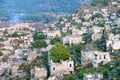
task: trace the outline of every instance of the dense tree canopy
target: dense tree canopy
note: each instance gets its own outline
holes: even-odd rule
[[[81,51],[84,47],[85,44],[76,44],[78,45],[73,45],[70,49],[71,53],[81,53]]]
[[[71,13],[75,12],[76,9],[80,7],[85,3],[87,2],[88,3],[91,1],[89,0],[82,0],[84,1],[76,0],[0,0],[0,20],[4,21],[7,20],[13,20],[13,18],[11,17],[21,14],[22,14],[24,15],[20,15],[19,18],[19,19],[24,21],[25,20],[39,21],[43,21],[48,22],[52,20],[54,20],[54,14],[52,17],[51,13],[54,13],[56,16],[56,14],[65,13]],[[45,14],[45,15],[42,14],[46,13]],[[50,15],[47,14],[49,13]]]
[[[120,16],[120,8],[117,12]]]
[[[54,37],[53,39],[51,39],[50,43],[54,45],[54,44],[62,42],[61,41],[61,40],[59,36]]]
[[[55,46],[51,48],[50,52],[50,56],[53,61],[56,62],[60,61],[61,60],[66,60],[70,58],[71,57],[73,57],[70,53],[68,48],[65,46],[61,44],[56,44]]]
[[[43,40],[36,40],[31,43],[31,44],[33,48],[36,48],[41,49],[39,48],[46,47],[47,46],[46,42]]]
[[[88,34],[84,36],[83,39],[84,40],[86,44],[88,44],[92,42],[92,39],[91,34]]]
[[[111,32],[116,35],[116,34],[120,34],[120,28],[113,28]]]
[[[4,55],[3,54],[1,50],[0,52],[0,56]]]
[[[31,47],[34,48],[42,49],[40,48],[45,47],[47,46],[47,44],[45,40],[46,36],[41,32],[35,31],[33,35],[33,37],[34,41],[31,43]]]
[[[12,37],[18,37],[19,36],[17,32],[14,32],[12,35]]]
[[[28,14],[30,15],[25,15],[21,17],[20,18],[21,21],[31,21],[35,22],[44,21],[42,22],[47,23],[53,21],[54,21],[55,18],[54,17],[50,15],[40,14]]]
[[[96,6],[97,4],[101,4],[103,6],[108,6],[109,4],[109,0],[92,0],[91,4],[92,6]]]
[[[41,32],[35,31],[33,35],[34,40],[38,40],[45,39],[47,37]]]
[[[92,15],[91,19],[94,20],[96,18],[103,18],[103,15],[99,13],[95,13],[97,14]]]
[[[96,25],[99,27],[105,27],[105,24],[101,22],[100,22]]]
[[[97,50],[106,51],[106,43],[107,35],[105,34],[104,33],[101,39],[96,41],[95,43],[97,48],[99,49]]]

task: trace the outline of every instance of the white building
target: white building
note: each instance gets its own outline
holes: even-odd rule
[[[70,74],[74,73],[74,61],[70,59],[70,60],[63,61],[61,60],[60,62],[56,63],[52,61],[50,63],[50,75],[52,76],[56,76],[66,74]]]
[[[31,43],[33,40],[32,34],[25,36],[21,36],[21,38],[20,39],[24,42],[20,44],[20,47],[23,48],[27,48],[31,46]]]
[[[85,20],[87,20],[91,18],[92,16],[92,14],[85,14],[84,17]]]
[[[95,33],[101,33],[104,29],[104,27],[93,26],[92,31]]]
[[[93,74],[91,73],[88,73],[84,74],[83,80],[102,80],[103,78],[103,74],[101,73],[97,73]]]
[[[66,33],[68,31],[68,27],[63,27],[62,30],[63,33]]]
[[[64,45],[66,44],[71,45],[75,44],[84,43],[83,38],[82,40],[82,36],[66,36],[64,37],[63,37],[62,41]]]
[[[102,35],[102,33],[95,33],[97,34],[93,33],[92,36],[92,41],[95,41],[101,39]]]
[[[31,69],[31,80],[45,80],[47,77],[47,70],[44,68],[35,67],[34,69]]]
[[[34,52],[29,53],[27,59],[28,62],[30,63],[36,59],[38,55],[37,52],[34,51]]]
[[[81,52],[82,54],[81,63],[83,66],[87,66],[88,64],[92,64],[94,68],[95,67],[98,67],[100,63],[103,64],[105,64],[111,61],[111,60],[110,56],[108,52],[104,52],[94,51],[83,51]]]
[[[86,29],[84,31],[82,27],[82,30],[81,30],[74,28],[72,30],[72,34],[73,36],[77,36],[82,35],[87,32]]]
[[[18,73],[19,65],[11,65],[11,69],[12,77],[14,77],[18,76]]]
[[[91,11],[88,9],[84,9],[84,13],[89,13]]]
[[[112,49],[113,50],[119,50],[120,48],[120,35],[109,34],[108,40],[106,42],[106,46],[108,51],[111,47]]]
[[[61,33],[60,30],[56,30],[54,31],[48,31],[46,34],[48,39],[49,38],[55,38],[53,37],[57,36],[61,37]]]

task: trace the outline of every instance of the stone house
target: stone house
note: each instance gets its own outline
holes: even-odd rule
[[[7,72],[5,73],[9,73],[10,65],[9,63],[4,62],[0,62],[0,77],[3,73]]]
[[[91,11],[88,9],[84,9],[84,11],[83,9],[84,13],[89,13]]]
[[[74,28],[72,30],[72,35],[74,36],[78,36],[82,35],[88,31],[81,29],[83,30],[81,30]]]
[[[11,51],[9,50],[2,50],[3,55],[6,55],[4,56],[9,55],[11,54]]]
[[[35,67],[34,69],[31,69],[31,80],[46,80],[47,76],[47,70],[44,68]]]
[[[103,32],[104,28],[104,27],[93,26],[92,30],[94,34],[95,33],[99,33]]]
[[[92,23],[85,21],[87,22],[82,22],[82,25],[85,26],[90,26],[91,24]]]
[[[70,27],[71,25],[71,23],[65,23],[65,27]]]
[[[31,46],[31,43],[33,40],[32,34],[26,36],[24,36],[19,39],[24,42],[20,44],[20,47],[25,48],[29,48],[27,47]]]
[[[31,52],[33,51],[30,49],[16,49],[15,52],[16,57],[17,55],[22,56],[26,56]]]
[[[85,34],[89,32],[89,28],[87,27],[81,27],[81,32],[82,30],[83,34]]]
[[[38,55],[37,52],[33,52],[29,53],[27,57],[27,61],[30,63],[36,59]]]
[[[5,71],[5,69],[4,68],[0,68],[0,77]]]
[[[47,38],[55,38],[53,37],[57,36],[61,37],[61,34],[60,30],[57,30],[53,31],[48,31],[46,34]]]
[[[47,79],[50,80],[63,80],[63,75],[59,76],[51,76]]]
[[[120,26],[120,19],[119,17],[116,23]]]
[[[105,14],[108,13],[108,9],[106,8],[101,8],[101,12]]]
[[[92,14],[85,14],[84,17],[85,20],[87,20],[91,18],[92,16]]]
[[[83,80],[102,80],[103,78],[103,74],[101,73],[93,73],[95,74],[91,73],[88,73],[84,74]]]
[[[62,41],[65,46],[67,44],[70,45],[82,43],[84,43],[84,42],[82,38],[82,36],[66,36],[62,38]]]
[[[79,24],[81,23],[81,20],[80,19],[76,19],[75,22]]]
[[[88,66],[86,65],[91,64],[94,66],[92,67],[98,67],[100,63],[103,64],[105,64],[111,61],[111,59],[109,53],[107,52],[93,51],[87,50],[89,51],[81,51],[82,56],[81,60],[81,64],[84,66]]]
[[[52,76],[56,76],[66,74],[70,74],[74,73],[74,61],[70,59],[65,61],[61,60],[60,62],[56,63],[51,60],[50,65],[50,75]]]
[[[95,41],[101,39],[102,35],[102,33],[93,33],[92,36],[92,41]]]
[[[63,33],[66,33],[68,31],[68,27],[63,27],[62,30]]]
[[[113,6],[118,4],[117,3],[116,1],[112,1],[111,3]]]
[[[106,46],[108,51],[110,48],[114,51],[115,50],[119,50],[120,48],[120,35],[118,34],[119,35],[109,34],[108,39],[106,42]]]
[[[13,48],[10,44],[10,41],[8,40],[3,42],[4,45],[4,49],[11,50],[13,50]]]
[[[17,77],[18,75],[18,73],[19,65],[11,65],[11,73],[12,77]]]

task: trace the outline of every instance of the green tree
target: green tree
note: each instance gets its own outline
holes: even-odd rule
[[[1,50],[0,52],[0,56],[4,55],[3,54]]]
[[[97,6],[95,5],[101,4],[103,6],[108,6],[109,4],[109,0],[92,0],[91,3],[92,6]]]
[[[99,2],[100,3],[101,0],[92,0],[91,3],[92,6],[96,6]]]
[[[43,47],[46,47],[47,45],[45,41],[46,40],[36,40],[31,43],[33,49],[34,48],[38,48],[39,49]]]
[[[99,27],[105,27],[105,24],[101,22],[100,22],[96,25]]]
[[[103,6],[108,6],[109,4],[109,0],[104,0],[101,2]]]
[[[1,43],[3,40],[4,42],[3,38],[0,38]]]
[[[70,58],[70,57],[73,58],[73,55],[70,54],[69,49],[65,46],[61,44],[56,44],[55,46],[51,48],[50,53],[50,55],[51,59],[55,62],[59,62],[61,60],[66,60]]]
[[[50,43],[53,45],[57,43],[60,43],[61,41],[60,37],[58,36],[54,37],[53,39],[51,39]]]
[[[94,20],[96,18],[103,18],[103,15],[99,13],[95,13],[97,14],[92,15],[91,19]]]
[[[45,39],[47,37],[41,32],[35,31],[33,35],[34,40],[38,40]]]
[[[101,39],[96,41],[95,43],[97,48],[99,49],[97,50],[106,51],[106,41],[107,37],[104,33]]]
[[[113,28],[111,31],[112,33],[116,35],[116,34],[120,34],[120,28]]]
[[[84,44],[76,44],[78,45],[73,45],[70,49],[71,53],[81,53],[81,51],[84,47]]]
[[[27,57],[25,55],[22,59],[23,61],[27,61]]]
[[[3,33],[6,34],[8,34],[8,32],[6,28]]]
[[[116,12],[119,14],[120,14],[120,9]]]
[[[92,42],[92,39],[91,34],[87,34],[89,35],[85,35],[83,38],[83,40],[84,40],[86,44],[88,44]]]
[[[17,32],[14,32],[12,35],[12,37],[18,37],[19,36]]]

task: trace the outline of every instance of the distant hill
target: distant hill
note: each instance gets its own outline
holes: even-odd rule
[[[62,13],[66,13],[70,14],[68,13],[73,13],[85,3],[89,3],[91,1],[89,0],[0,0],[0,18],[2,13],[3,14],[8,15],[8,14],[11,15],[22,14],[20,13],[25,14],[33,14],[48,13],[52,13],[57,14]]]

